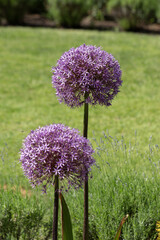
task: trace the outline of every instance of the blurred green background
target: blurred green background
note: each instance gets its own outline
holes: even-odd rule
[[[92,20],[110,20],[114,21],[118,23],[119,28],[126,30],[133,30],[142,25],[140,24],[156,23],[160,23],[160,1],[154,0],[151,1],[149,0],[95,0],[32,0],[24,1],[26,0],[0,0],[0,23],[3,18],[7,21],[7,24],[15,25],[24,24],[24,16],[27,14],[39,14],[49,19],[54,20],[57,26],[70,27],[79,27],[83,18],[88,16],[92,24]]]

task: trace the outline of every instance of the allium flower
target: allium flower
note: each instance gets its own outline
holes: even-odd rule
[[[54,176],[58,175],[59,179],[62,180],[67,179],[69,186],[74,185],[79,188],[84,180],[87,173],[90,169],[91,165],[93,165],[95,161],[92,156],[93,152],[94,152],[90,144],[89,140],[79,135],[79,131],[75,129],[70,128],[61,124],[53,124],[48,126],[40,127],[34,131],[32,131],[26,138],[23,143],[23,148],[21,149],[21,153],[20,162],[22,162],[22,166],[26,176],[29,178],[33,186],[43,183],[45,187],[46,183],[53,183]]]
[[[84,102],[94,105],[98,103],[101,105],[105,105],[107,106],[111,105],[111,102],[115,95],[119,92],[119,88],[122,83],[121,76],[121,72],[119,64],[112,55],[103,50],[99,47],[84,44],[76,48],[72,48],[67,52],[64,53],[58,61],[56,67],[51,68],[53,72],[52,81],[53,85],[55,89],[60,102],[64,102],[66,104],[71,107],[76,107],[81,106]],[[83,98],[85,93],[86,99]]]

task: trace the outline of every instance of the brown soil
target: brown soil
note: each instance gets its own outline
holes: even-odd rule
[[[56,27],[56,23],[55,22],[44,17],[40,15],[36,14],[31,14],[33,15],[26,15],[24,19],[24,25],[28,26],[39,27],[49,27],[51,28]]]
[[[102,30],[116,30],[123,31],[123,29],[114,21],[99,21],[89,22],[88,20],[88,22],[84,19],[81,24],[83,28],[92,28]],[[136,28],[137,29],[131,30],[135,32],[149,33],[156,34],[160,34],[160,24],[149,24],[147,25],[141,25]]]
[[[24,198],[25,197],[27,196],[30,197],[32,194],[31,190],[27,190],[23,187],[20,186],[18,189],[16,186],[12,186],[11,188],[11,186],[7,186],[5,183],[2,187],[0,184],[0,191],[2,189],[7,191],[8,190],[13,190],[11,191],[16,192],[18,190]]]

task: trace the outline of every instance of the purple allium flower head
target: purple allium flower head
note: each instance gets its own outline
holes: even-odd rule
[[[64,102],[66,104],[71,107],[76,107],[81,106],[84,102],[89,103],[93,105],[97,104],[109,106],[111,102],[115,95],[119,92],[119,88],[122,83],[121,76],[121,72],[119,64],[112,55],[103,50],[99,47],[84,44],[76,48],[72,48],[67,52],[64,53],[58,61],[56,67],[51,68],[53,72],[52,81],[53,85],[55,89],[60,102]],[[87,97],[84,100],[84,94]]]
[[[75,187],[81,186],[87,174],[90,170],[90,168],[94,163],[95,161],[92,155],[94,152],[89,141],[85,138],[80,135],[78,130],[70,128],[61,124],[53,124],[48,126],[40,127],[34,131],[31,131],[29,135],[26,138],[23,143],[23,147],[21,150],[21,154],[20,161],[25,174],[30,180],[30,181],[33,186],[41,184],[44,184],[44,186],[48,183],[54,183],[54,176],[58,175],[60,180],[65,180],[66,178],[68,182],[68,186],[75,185]]]

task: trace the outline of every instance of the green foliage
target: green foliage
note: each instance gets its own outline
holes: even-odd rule
[[[146,240],[155,240],[156,234],[155,226],[157,221],[160,217],[160,201],[159,197],[160,187],[159,182],[160,178],[159,145],[154,145],[150,142],[147,150],[143,152],[136,137],[134,142],[128,144],[123,137],[118,139],[114,138],[107,134],[103,135],[100,140],[93,139],[97,147],[95,156],[97,160],[97,165],[93,170],[93,177],[89,182],[89,240],[103,239],[106,240],[114,239],[119,223],[125,214],[129,213],[129,219],[123,226],[121,230],[121,239],[132,240],[137,240],[141,239]],[[21,196],[19,192],[1,190],[0,197],[0,227],[1,239],[28,239],[50,239],[52,226],[53,191],[52,187],[46,195],[41,195],[37,188],[31,192],[31,196],[27,197]],[[82,239],[83,223],[83,189],[77,190],[70,189],[70,191],[64,194],[68,204],[73,222],[74,239],[78,240]],[[59,223],[59,235],[60,237],[61,226]],[[138,165],[141,160],[143,162],[142,166]]]
[[[133,29],[137,26],[142,23],[151,23],[156,21],[160,16],[159,11],[160,13],[160,2],[156,0],[153,0],[152,2],[149,0],[109,0],[108,5],[108,9],[111,10],[116,10],[116,18],[119,19],[120,25],[125,29]]]
[[[48,0],[0,0],[0,18],[4,18],[7,20],[8,24],[16,25],[19,24],[23,24],[24,16],[25,14],[29,12],[32,13],[43,13],[46,11],[47,1]]]
[[[92,3],[90,10],[90,14],[94,19],[99,20],[104,20],[104,17],[106,13],[106,6],[108,1],[104,0],[100,0],[96,1],[98,0],[93,0]]]
[[[0,0],[0,13],[1,17],[7,18],[6,19],[9,25],[10,24],[19,24],[23,23],[24,14],[27,12],[28,4],[29,4],[29,0],[28,1],[24,0]]]
[[[62,229],[62,240],[73,240],[72,226],[71,219],[68,207],[64,198],[62,194],[62,193],[59,194],[61,205],[61,213]]]
[[[58,0],[54,1],[50,0],[48,0],[49,5],[48,9],[48,13],[49,17],[54,18],[57,22],[60,25],[66,27],[79,27],[80,25],[80,23],[84,16],[88,15],[88,11],[89,11],[91,5],[91,1],[89,0],[62,0],[64,1]]]
[[[29,13],[37,13],[42,14],[46,12],[47,8],[47,2],[48,4],[47,0],[29,0],[29,5],[28,9]]]
[[[28,240],[33,239],[37,240],[42,238],[40,236],[45,234],[47,240],[51,234],[51,230],[52,226],[50,221],[46,222],[44,219],[45,210],[43,205],[39,202],[37,204],[36,198],[30,197],[25,197],[19,192],[14,189],[14,190],[9,189],[5,190],[1,189],[0,196],[0,239],[4,240],[15,239],[24,239]]]
[[[159,182],[160,178],[159,149],[158,145],[152,146],[150,144],[148,149],[144,154],[136,139],[135,144],[126,144],[123,138],[119,140],[108,135],[104,134],[100,141],[96,141],[97,147],[97,153],[96,157],[97,161],[97,166],[93,171],[93,177],[89,184],[90,193],[89,197],[90,207],[90,231],[92,234],[92,239],[103,239],[107,240],[114,239],[116,230],[123,216],[129,213],[129,218],[123,226],[120,239],[133,240],[149,240],[155,240],[156,234],[155,228],[157,219],[160,217],[160,199],[159,195],[160,187]],[[83,194],[81,197],[82,191],[77,194],[73,191],[65,196],[70,204],[71,215],[75,220],[73,223],[73,229],[76,229],[75,238],[79,240],[82,238],[76,232],[81,231],[76,227],[82,223],[77,219],[83,216],[80,209],[81,204],[83,204]],[[136,164],[141,161],[143,161],[143,165]],[[75,195],[74,199],[70,197]]]

